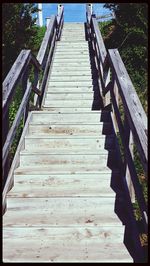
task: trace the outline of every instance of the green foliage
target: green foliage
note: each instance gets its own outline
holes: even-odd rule
[[[32,43],[30,37],[35,34],[34,27],[35,19],[32,18],[32,14],[36,12],[38,10],[35,4],[13,3],[3,3],[2,8],[2,44],[3,50],[2,48],[3,64],[3,79],[9,71],[12,65],[16,59],[18,55],[22,49],[29,49],[30,46],[31,48]]]
[[[39,50],[41,44],[46,31],[46,26],[41,27],[35,26],[34,27],[34,33],[35,33],[32,37],[31,35],[31,40],[33,44],[32,48],[32,52],[36,57]]]
[[[148,8],[146,3],[129,3],[113,4],[107,3],[104,7],[111,9],[115,15],[115,19],[105,22],[100,23],[100,27],[102,34],[104,38],[105,44],[108,49],[114,48],[118,48],[121,55],[123,61],[126,67],[131,79],[140,99],[144,109],[147,113],[147,64],[148,52],[147,54],[148,46]]]

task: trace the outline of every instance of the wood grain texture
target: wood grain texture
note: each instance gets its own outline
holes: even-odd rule
[[[70,41],[58,41],[57,48],[64,48],[64,54],[67,48],[70,52],[69,56],[62,55],[55,58],[46,79],[46,88],[42,104],[43,112],[36,111],[31,113],[26,134],[23,135],[23,150],[18,152],[18,168],[12,170],[15,178],[14,186],[7,195],[7,211],[3,218],[3,262],[113,262],[133,262],[123,243],[124,235],[124,226],[114,211],[116,198],[115,192],[111,188],[112,171],[107,167],[108,151],[104,149],[106,139],[103,134],[104,123],[100,122],[102,114],[100,111],[92,111],[93,99],[88,97],[93,95],[93,87],[90,70],[89,55],[87,54],[72,57],[71,52],[87,48],[87,42],[75,40],[71,29],[76,28],[78,36],[82,30],[81,38],[84,38],[84,23],[65,23],[62,37]],[[110,134],[110,123],[105,123],[105,130]],[[41,55],[42,60],[46,49],[46,41]],[[59,40],[59,33],[57,28],[57,37]],[[63,24],[63,19],[61,19],[61,27]]]
[[[40,47],[40,49],[37,56],[37,60],[39,61],[40,65],[42,65],[43,67],[44,61],[44,60],[48,46],[50,39],[51,37],[52,39],[52,36],[56,22],[56,18],[55,16],[51,16],[51,20],[50,21],[45,35],[44,38]]]
[[[133,262],[124,246],[121,242],[122,242],[122,235],[125,227],[110,227],[112,226],[106,227],[104,226],[95,228],[86,226],[85,228],[80,227],[76,228],[57,227],[53,228],[49,228],[41,226],[43,227],[31,228],[10,228],[6,227],[4,230],[4,244],[3,242],[4,249],[3,262],[8,262],[77,262]]]
[[[18,198],[26,196],[30,198],[34,197],[38,198],[45,197],[85,197],[92,197],[96,196],[103,197],[115,197],[115,193],[110,187],[111,177],[110,173],[106,174],[102,173],[98,174],[66,174],[62,175],[58,174],[52,175],[53,174],[45,175],[41,173],[37,175],[15,175],[14,180],[15,178],[15,183],[13,189],[8,193],[8,197],[14,197]]]
[[[17,227],[24,226],[28,227],[45,226],[45,227],[50,226],[87,226],[109,226],[111,225],[116,226],[121,225],[121,222],[117,216],[114,212],[114,205],[115,201],[114,197],[112,198],[102,198],[98,197],[90,198],[65,197],[60,199],[61,198],[32,198],[32,200],[24,195],[24,198],[7,198],[7,211],[4,216],[3,221],[3,226]]]
[[[117,49],[113,49],[109,50],[109,55],[110,61],[119,91],[120,95],[122,99],[128,121],[129,124],[132,131],[137,148],[140,154],[143,166],[146,172],[147,172],[147,118],[140,101],[134,88],[130,78],[123,63],[121,58]]]

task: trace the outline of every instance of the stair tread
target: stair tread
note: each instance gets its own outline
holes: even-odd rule
[[[17,174],[21,175],[23,174],[27,175],[28,174],[41,174],[39,173],[48,174],[82,174],[80,173],[90,174],[109,173],[113,172],[106,166],[102,167],[100,165],[88,166],[84,166],[82,165],[77,167],[74,165],[66,165],[66,163],[64,168],[64,165],[59,165],[59,167],[58,169],[58,165],[44,165],[41,170],[41,164],[40,166],[38,165],[19,166],[19,167],[15,169],[14,173]]]
[[[74,197],[69,197],[41,198],[32,198],[32,199],[24,197],[19,199],[17,198],[7,198],[7,211],[3,219],[3,225],[6,226],[16,227],[21,226],[50,226],[85,226],[88,222],[88,226],[103,225],[121,225],[122,223],[114,212],[114,206],[115,198],[103,197],[105,198],[97,197],[91,197],[93,198],[86,197],[82,198]],[[30,215],[26,214],[30,213]]]
[[[51,197],[77,197],[93,197],[97,196],[102,197],[115,197],[115,193],[110,187],[110,177],[111,177],[110,173],[106,174],[101,174],[97,175],[93,174],[66,174],[62,175],[58,174],[52,175],[53,174],[46,175],[41,173],[37,175],[15,175],[15,185],[8,194],[7,197],[28,197],[32,198]]]
[[[30,227],[4,228],[4,249],[3,247],[4,252],[3,261],[6,262],[25,262],[23,261],[32,262],[75,262],[79,261],[82,262],[88,261],[103,262],[133,262],[127,251],[125,247],[121,242],[121,236],[123,233],[123,227],[118,226],[114,228],[110,226],[106,227],[102,226],[102,227],[67,227],[57,227],[53,228],[49,227],[45,227],[40,227],[32,228]]]

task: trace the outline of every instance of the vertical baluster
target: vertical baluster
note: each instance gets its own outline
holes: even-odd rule
[[[102,80],[103,86],[102,90],[105,89],[110,81],[110,66],[109,66],[107,57],[106,56],[105,62],[102,64],[101,62],[101,66]],[[106,106],[110,104],[110,91],[108,91],[105,96],[104,101],[104,105]]]
[[[109,105],[110,103],[110,92],[109,90],[105,96],[105,106]],[[105,82],[105,88],[107,86],[110,81],[110,67],[107,72],[107,76]]]
[[[115,80],[113,80],[113,89],[116,101],[118,108],[119,110],[119,96],[118,87]],[[119,131],[116,117],[115,112],[112,104],[112,108],[113,112],[112,111],[113,115],[113,121],[115,132],[116,133],[120,132]]]
[[[34,76],[33,87],[37,88],[38,90],[39,88],[39,71],[37,67],[35,65],[34,68]],[[36,104],[37,102],[36,107],[38,108],[40,104],[40,96],[39,96],[35,94],[34,99],[34,104],[36,99]]]
[[[24,74],[22,78],[22,84],[23,96],[25,92],[27,87],[28,79],[29,71],[29,67],[28,67]],[[25,124],[28,114],[28,110],[29,102],[28,102],[24,111],[23,119],[24,123]]]
[[[9,129],[9,107],[3,121],[3,127],[2,140],[2,144],[4,145]],[[9,154],[6,160],[5,165],[3,169],[3,178],[2,183],[3,181],[3,186],[4,186],[8,175],[9,169]]]
[[[130,129],[127,117],[126,116],[125,114],[124,126],[125,132],[127,143],[127,144],[129,147],[131,153],[132,159],[134,159],[133,148],[134,141],[133,140],[133,135]],[[130,196],[131,198],[131,202],[134,203],[135,201],[135,193],[133,185],[131,178],[130,172],[126,161],[126,157],[125,159],[125,174],[128,187]]]

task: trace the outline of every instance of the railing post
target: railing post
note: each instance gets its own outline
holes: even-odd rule
[[[128,123],[127,117],[125,114],[124,125],[125,133],[131,154],[131,155],[134,162],[133,146],[134,144],[133,139],[133,135],[131,131]],[[135,192],[134,187],[132,182],[130,173],[129,168],[126,161],[126,157],[125,160],[125,175],[129,191],[129,193],[131,198],[131,202],[134,203],[135,203]]]
[[[46,27],[47,29],[51,18],[50,17],[46,17]]]
[[[9,130],[9,110],[8,108],[6,115],[5,114],[5,119],[3,121],[3,126],[2,141],[2,145],[4,146]],[[3,179],[2,181],[4,187],[6,180],[9,170],[9,157],[7,157],[5,164],[3,168]]]
[[[25,92],[27,87],[28,78],[29,68],[27,68],[27,69],[23,76],[22,80],[22,84],[23,96]],[[28,103],[24,111],[24,112],[23,120],[24,126],[28,115]]]
[[[57,27],[56,25],[57,40],[60,40],[61,32],[63,25],[64,20],[63,19],[63,7],[60,3],[58,6],[57,4],[57,14],[56,21]]]
[[[113,76],[113,90],[116,101],[116,103],[119,110],[119,96],[118,87],[116,83],[116,81]],[[112,103],[112,113],[113,123],[115,131],[115,133],[118,133],[119,131],[118,125],[115,113],[115,111]],[[110,91],[109,93],[109,98],[110,96]]]
[[[57,15],[59,15],[60,14],[62,5],[60,4],[58,4],[57,7]]]
[[[90,24],[90,22],[93,11],[92,8],[93,10],[92,5],[93,4],[88,3],[90,4],[86,4],[86,15],[88,24]]]

